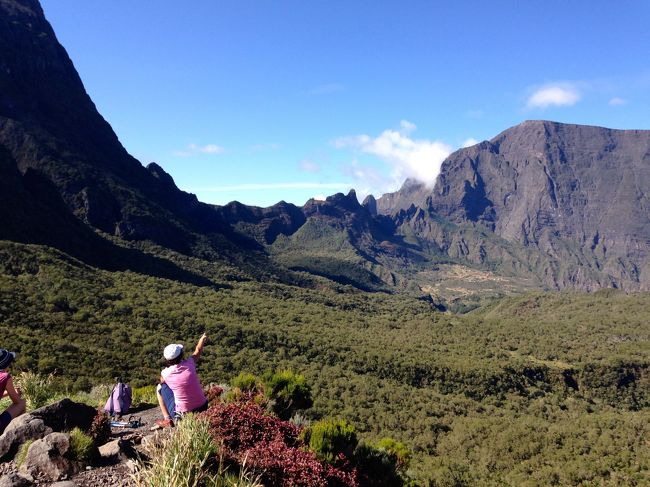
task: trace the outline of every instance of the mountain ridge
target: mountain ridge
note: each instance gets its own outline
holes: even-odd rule
[[[650,289],[650,220],[648,216],[650,185],[650,131],[613,129],[540,120],[525,121],[473,146],[457,150],[446,158],[434,186],[407,179],[400,190],[378,198],[368,197],[360,205],[355,193],[330,195],[325,201],[310,200],[301,207],[283,201],[265,209],[234,202],[221,206],[202,203],[192,194],[181,191],[159,163],[144,165],[128,154],[107,121],[98,113],[72,63],[35,0],[0,0],[0,168],[1,176],[13,186],[5,191],[0,238],[47,244],[91,262],[118,261],[93,255],[92,247],[111,248],[114,242],[151,242],[161,248],[209,261],[224,261],[245,268],[252,277],[271,267],[278,276],[287,268],[306,271],[368,290],[404,290],[421,295],[451,274],[471,272],[497,284],[505,279],[512,284],[553,289],[572,287],[583,290],[616,287],[631,291]]]

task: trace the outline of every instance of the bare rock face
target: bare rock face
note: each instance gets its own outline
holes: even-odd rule
[[[69,458],[70,456],[70,434],[54,432],[31,444],[21,468],[22,471],[36,478],[43,478],[52,481],[64,479],[70,476],[80,470],[80,465]]]
[[[583,246],[594,247],[605,244],[609,250],[621,255],[631,254],[639,245],[646,246],[646,238],[650,233],[650,217],[646,209],[650,203],[650,131],[618,130],[541,121],[529,121],[507,130],[490,141],[456,152],[445,161],[440,177],[432,194],[432,209],[452,221],[484,221],[499,235],[511,241],[537,245],[547,251],[553,251],[548,237],[570,238]]]
[[[68,431],[76,427],[85,430],[89,428],[96,413],[95,409],[87,405],[74,402],[67,398],[55,403],[44,407],[19,417],[12,421],[0,438],[0,459],[5,460],[12,459],[20,445],[26,441],[40,439],[54,432]]]
[[[414,205],[425,210],[432,221],[442,222],[448,228],[443,239],[453,239],[454,226],[472,226],[492,232],[493,242],[483,248],[485,258],[498,268],[501,264],[496,254],[510,244],[519,255],[520,265],[528,268],[549,287],[558,288],[572,287],[587,290],[603,287],[619,287],[630,290],[650,289],[650,212],[650,131],[610,129],[542,121],[528,121],[507,130],[492,139],[451,154],[444,162],[438,180],[423,204],[421,194],[408,188],[390,196],[393,201],[413,200]],[[424,240],[433,241],[445,250],[440,236],[418,233],[413,221],[406,224]],[[496,239],[502,239],[501,249],[496,249]]]
[[[376,207],[377,213],[387,215],[392,215],[402,210],[408,210],[410,206],[420,207],[424,207],[425,202],[431,191],[431,187],[427,187],[424,183],[411,179],[407,179],[398,191],[391,193],[387,193],[381,196],[376,202]]]

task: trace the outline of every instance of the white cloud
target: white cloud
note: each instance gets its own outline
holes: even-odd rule
[[[417,129],[416,125],[406,120],[401,120],[400,125],[401,129],[401,133],[405,134],[409,134]]]
[[[201,154],[220,154],[226,151],[224,148],[215,144],[210,144],[203,146],[199,146],[193,143],[188,145],[186,149],[173,152],[173,155],[180,157],[188,157]]]
[[[298,163],[301,170],[306,172],[313,173],[317,173],[321,171],[321,165],[316,162],[310,159],[304,159]]]
[[[467,139],[462,143],[461,147],[464,148],[470,147],[479,143],[479,141],[471,137]]]
[[[615,97],[611,99],[610,99],[608,103],[611,106],[621,106],[627,104],[627,100],[624,99],[619,97]]]
[[[527,101],[527,108],[546,108],[550,106],[573,106],[580,100],[582,96],[579,90],[575,84],[569,83],[551,83],[538,88],[530,95]]]
[[[253,183],[225,186],[220,186],[192,188],[188,191],[197,192],[219,192],[242,191],[269,190],[270,189],[319,189],[348,190],[354,186],[350,183],[342,182],[331,183],[295,182],[284,182],[280,183]]]
[[[392,178],[381,174],[379,170],[373,166],[361,164],[356,158],[350,163],[342,167],[343,173],[355,181],[354,188],[359,202],[363,201],[365,197],[371,194],[377,196],[399,189],[400,183]]]
[[[389,129],[384,131],[376,137],[365,135],[346,136],[335,139],[332,144],[336,149],[351,148],[358,151],[375,156],[390,166],[391,172],[389,177],[384,176],[373,167],[361,165],[355,160],[346,167],[346,173],[355,179],[362,187],[357,188],[358,194],[382,194],[389,191],[394,191],[408,178],[416,179],[432,186],[439,172],[442,162],[452,151],[451,147],[440,141],[423,139],[417,140],[412,138],[408,135],[417,129],[416,125],[408,121],[402,120],[399,131]]]
[[[198,148],[199,152],[209,154],[215,154],[223,152],[223,148],[214,144],[208,144],[207,146],[201,147]]]

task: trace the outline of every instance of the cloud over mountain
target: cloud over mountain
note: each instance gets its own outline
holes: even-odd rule
[[[578,88],[574,84],[568,83],[551,83],[537,88],[529,97],[526,104],[527,108],[546,108],[552,106],[573,106],[580,100],[582,96]]]
[[[416,125],[406,120],[401,120],[399,130],[389,129],[374,137],[366,134],[342,137],[335,139],[331,144],[338,149],[350,148],[359,153],[372,155],[390,166],[390,178],[377,178],[375,172],[355,161],[350,168],[351,172],[357,179],[368,178],[374,179],[374,185],[384,187],[373,189],[385,192],[396,189],[406,179],[416,179],[430,186],[434,184],[443,160],[451,153],[452,149],[449,145],[437,140],[418,139],[412,138],[411,134],[417,129]]]

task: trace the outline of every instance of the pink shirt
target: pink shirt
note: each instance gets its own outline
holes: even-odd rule
[[[164,381],[174,394],[176,412],[189,412],[204,405],[207,400],[205,396],[196,372],[196,365],[192,356],[176,365],[173,365],[162,370],[161,375]]]
[[[6,388],[6,385],[8,381],[10,376],[8,372],[0,371],[0,396],[1,398],[4,393]]]

